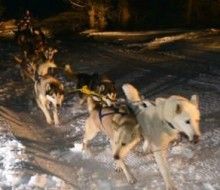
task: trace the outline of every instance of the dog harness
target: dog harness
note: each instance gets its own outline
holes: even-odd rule
[[[129,114],[126,112],[120,112],[118,108],[113,107],[109,107],[109,108],[113,108],[113,112],[102,113],[103,107],[100,107],[99,110],[99,118],[102,125],[103,125],[102,118],[109,115],[115,114],[119,114],[123,116]]]

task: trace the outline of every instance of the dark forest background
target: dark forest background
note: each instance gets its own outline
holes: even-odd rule
[[[113,29],[118,28],[123,29],[143,29],[152,28],[175,27],[216,27],[220,26],[220,0],[0,0],[0,14],[1,20],[4,20],[12,18],[18,18],[28,9],[30,10],[35,18],[41,19],[57,15],[59,13],[68,11],[78,13],[79,17],[87,17],[88,23],[87,23],[90,28],[106,29]]]

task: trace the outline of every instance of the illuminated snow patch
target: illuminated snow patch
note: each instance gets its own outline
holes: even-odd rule
[[[215,190],[215,188],[209,183],[205,183],[203,184],[205,189],[206,190]]]
[[[185,147],[175,146],[177,147],[173,147],[171,151],[171,153],[184,156],[184,157],[188,158],[192,158],[194,155],[193,151],[190,149]]]
[[[47,175],[45,174],[41,175],[37,174],[33,176],[32,176],[28,184],[30,186],[42,188],[45,187],[45,186],[47,182]]]
[[[73,152],[82,152],[83,150],[83,145],[78,143],[75,143],[73,148],[71,148],[69,149]]]
[[[24,172],[18,171],[15,170],[16,166],[19,162],[28,160],[28,159],[25,153],[24,154],[25,149],[23,145],[19,142],[13,139],[13,140],[4,141],[4,136],[1,140],[2,142],[1,143],[0,150],[0,154],[2,158],[1,160],[2,166],[2,168],[0,168],[1,176],[1,181],[3,180],[5,184],[14,186],[20,183],[21,183],[22,180],[24,175]]]

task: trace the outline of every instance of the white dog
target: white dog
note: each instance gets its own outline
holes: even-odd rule
[[[171,96],[167,98],[157,98],[154,104],[150,102],[141,100],[139,93],[136,88],[129,84],[126,84],[122,87],[128,101],[129,106],[133,111],[141,127],[142,132],[141,132],[144,139],[143,147],[144,151],[148,150],[152,151],[154,155],[160,171],[165,182],[166,188],[168,190],[172,190],[176,189],[174,184],[171,178],[166,157],[167,150],[170,143],[178,138],[180,133],[184,133],[190,141],[197,143],[201,134],[199,125],[200,117],[200,113],[198,107],[198,97],[194,94],[189,100],[180,96]]]

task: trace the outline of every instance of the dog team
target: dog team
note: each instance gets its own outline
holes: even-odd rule
[[[155,101],[144,99],[140,92],[132,85],[128,83],[122,86],[122,90],[125,96],[125,99],[119,99],[117,93],[114,83],[106,75],[79,73],[74,72],[68,64],[63,67],[58,67],[54,61],[54,57],[57,52],[55,48],[48,46],[44,33],[38,28],[33,27],[31,21],[30,13],[27,12],[25,18],[18,23],[18,29],[15,33],[15,39],[21,50],[21,55],[15,57],[16,62],[20,68],[22,79],[33,81],[36,102],[38,106],[44,114],[48,124],[60,125],[60,121],[58,116],[58,112],[64,100],[64,84],[55,76],[55,70],[63,70],[69,80],[75,81],[74,91],[79,93],[81,105],[85,101],[88,109],[89,115],[85,122],[85,131],[83,139],[83,147],[86,151],[90,142],[96,136],[98,132],[104,133],[109,139],[111,146],[112,152],[116,165],[116,171],[123,171],[126,178],[129,183],[134,183],[136,180],[125,163],[124,160],[128,153],[133,150],[139,144],[143,144],[143,153],[152,152],[154,156],[160,172],[164,180],[165,184],[167,190],[172,190],[176,189],[169,170],[168,162],[166,157],[168,150],[170,144],[175,141],[179,141],[181,136],[187,137],[189,141],[197,143],[201,135],[199,126],[200,118],[199,103],[198,96],[194,95],[189,99],[179,96],[171,96],[167,98],[156,98]],[[52,119],[50,111],[52,111],[53,118]]]

